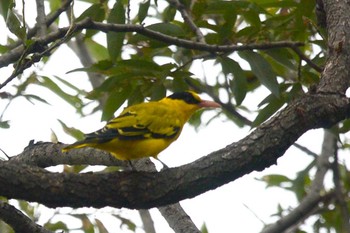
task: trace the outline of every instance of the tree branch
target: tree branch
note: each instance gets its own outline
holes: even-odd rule
[[[184,210],[179,203],[175,203],[170,205],[158,207],[158,209],[171,228],[177,233],[200,233],[199,229],[197,228],[193,222],[190,217]],[[144,159],[136,160],[132,162],[134,168],[138,171],[154,172],[157,170],[156,169],[153,163],[147,158]]]
[[[349,211],[347,206],[346,195],[344,191],[344,188],[342,184],[339,168],[338,151],[336,151],[334,155],[334,160],[332,164],[333,176],[333,181],[335,188],[335,192],[336,202],[338,205],[341,213],[342,221],[342,231],[340,232],[349,233],[350,231],[350,224],[349,219],[350,221],[350,216]]]
[[[316,165],[317,169],[314,180],[311,185],[310,190],[306,197],[302,200],[298,206],[287,215],[278,220],[277,222],[264,228],[261,233],[276,233],[285,232],[289,228],[297,224],[302,220],[309,216],[317,208],[319,203],[323,202],[325,199],[329,199],[330,195],[334,196],[334,193],[330,194],[325,194],[323,191],[324,185],[323,187],[324,178],[331,165],[329,160],[334,154],[336,146],[336,136],[327,130],[325,132],[323,144],[322,151],[320,155],[317,159]]]
[[[17,156],[12,157],[8,162],[16,164],[17,163],[23,163],[31,166],[35,166],[45,168],[50,166],[54,166],[62,164],[73,165],[97,165],[114,166],[127,167],[128,163],[125,161],[118,160],[108,153],[107,152],[90,148],[83,148],[78,150],[74,150],[62,153],[61,149],[66,145],[61,144],[57,144],[48,142],[41,142],[34,144],[31,143],[27,146],[22,153]]]
[[[38,27],[38,36],[41,37],[46,35],[46,16],[45,12],[44,1],[42,0],[36,0],[37,12],[37,16],[36,20],[37,22],[36,26]]]
[[[48,230],[47,230],[39,225],[35,224],[32,220],[25,215],[14,207],[6,202],[0,201],[0,219],[1,219],[5,222],[10,225],[15,232],[21,232],[42,233],[54,233]]]
[[[64,153],[61,152],[63,145],[51,143],[38,143],[36,144],[31,144],[27,147],[24,150],[20,155],[13,157],[7,162],[15,165],[16,164],[25,164],[33,166],[44,167],[52,166],[60,164],[79,165],[95,165],[118,166],[126,167],[129,164],[125,161],[121,161],[116,159],[108,153],[103,151],[90,148],[85,148]],[[158,207],[163,216],[175,232],[200,232],[179,204],[173,204],[173,205],[162,207]],[[140,160],[136,160],[132,162],[135,169],[139,171],[152,172],[156,172],[154,164],[148,159],[142,159]],[[48,154],[53,155],[48,157]],[[182,224],[178,225],[179,221]],[[181,230],[186,228],[186,231]]]
[[[181,39],[163,34],[159,32],[147,29],[141,25],[117,24],[103,23],[91,21],[90,19],[85,19],[77,23],[68,27],[59,29],[45,37],[42,37],[34,40],[33,45],[26,49],[22,44],[0,57],[0,68],[15,62],[19,61],[13,73],[0,85],[0,90],[25,70],[40,60],[65,41],[69,39],[72,34],[84,29],[90,29],[99,30],[107,33],[108,31],[121,32],[136,32],[150,38],[158,40],[169,44],[170,45],[176,45],[185,48],[209,52],[213,53],[230,52],[255,49],[264,50],[274,48],[278,48],[287,47],[292,48],[296,46],[302,46],[304,43],[296,42],[291,42],[285,41],[260,44],[236,45],[213,45]],[[56,42],[47,49],[42,49],[51,42]],[[33,53],[35,54],[30,58],[26,58]]]
[[[149,210],[142,209],[138,211],[140,212],[139,213],[143,224],[144,231],[147,233],[156,233],[154,226],[154,223],[150,214]]]
[[[294,52],[300,57],[300,59],[305,61],[308,65],[314,69],[319,72],[322,72],[323,70],[324,69],[316,64],[302,52],[298,46],[293,46],[291,47]]]
[[[190,49],[210,52],[214,53],[223,52],[230,52],[255,49],[264,50],[272,48],[277,48],[297,46],[302,46],[304,43],[298,42],[283,41],[260,44],[236,45],[213,45],[181,39],[157,32],[146,28],[141,25],[134,25],[116,24],[95,22],[88,19],[85,19],[70,27],[61,28],[56,31],[49,34],[46,37],[35,40],[38,43],[46,45],[64,37],[70,29],[72,33],[85,29],[90,29],[99,30],[105,32],[136,32],[150,38],[174,45]],[[0,68],[8,65],[18,60],[24,51],[23,46],[19,46],[8,53],[0,57]],[[36,52],[33,48],[28,53]]]
[[[51,173],[46,170],[11,161],[0,163],[0,196],[39,202],[51,207],[64,206],[78,207],[85,206],[92,206],[97,207],[108,206],[132,208],[148,208],[172,204],[184,199],[193,197],[227,183],[253,171],[259,171],[276,163],[277,158],[281,157],[289,146],[300,136],[309,129],[330,126],[349,116],[350,112],[350,104],[348,99],[335,95],[305,95],[301,98],[294,101],[282,111],[270,120],[258,127],[249,135],[243,139],[224,148],[214,152],[190,164],[175,168],[171,168],[158,172],[116,172],[105,174],[69,174]],[[55,156],[61,145],[57,145],[56,152],[45,151],[47,155]]]
[[[349,67],[350,61],[350,5],[347,1],[341,1],[323,0],[324,7],[327,17],[328,48],[328,52],[327,63],[321,76],[331,77],[333,78],[321,78],[320,83],[317,89],[318,92],[331,93],[340,93],[345,94],[345,92],[349,86],[350,82],[350,71]],[[335,86],[340,87],[336,89],[332,88]]]
[[[205,43],[204,35],[193,21],[192,18],[184,5],[178,0],[167,0],[168,3],[176,7],[181,14],[184,21],[190,28],[195,34],[198,42]]]

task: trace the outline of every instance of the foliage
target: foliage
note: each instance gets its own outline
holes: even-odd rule
[[[16,84],[10,92],[0,88],[0,98],[10,105],[16,98],[24,98],[33,103],[41,102],[49,104],[43,95],[29,92],[32,85],[44,87],[76,109],[77,113],[83,116],[98,111],[102,111],[102,120],[111,119],[116,111],[125,104],[130,105],[147,100],[158,100],[170,92],[191,89],[207,94],[217,101],[222,103],[224,111],[215,117],[223,116],[239,126],[256,127],[276,113],[280,108],[299,96],[319,80],[321,68],[325,62],[326,43],[323,38],[322,28],[318,28],[314,12],[315,8],[315,1],[304,0],[296,1],[292,0],[276,1],[271,0],[227,1],[220,0],[176,1],[128,1],[124,0],[110,1],[74,1],[72,15],[68,15],[71,25],[82,23],[87,18],[96,22],[131,26],[118,32],[87,28],[82,31],[75,31],[44,45],[40,45],[35,37],[37,29],[25,23],[31,15],[23,15],[16,1],[1,1],[0,12],[9,30],[6,44],[0,45],[1,67],[11,64],[14,66],[13,77],[1,77],[2,87],[17,77]],[[39,75],[36,68],[30,70],[30,75],[21,73],[35,62],[45,66],[62,43],[66,43],[70,40],[74,40],[86,47],[92,63],[67,72],[83,72],[87,74],[93,87],[91,92],[82,91],[80,87],[69,80],[51,74],[46,76]],[[279,187],[294,193],[299,201],[304,197],[312,179],[310,172],[315,165],[314,161],[304,170],[299,172],[296,177],[292,178],[277,174],[263,177],[268,187]],[[340,213],[331,212],[331,205],[326,205],[316,214],[320,217],[315,224],[315,231],[339,229],[339,218],[334,217]],[[81,229],[86,232],[106,232],[102,222],[85,215],[75,215],[82,223]],[[202,78],[198,70],[202,63],[220,67],[221,71],[216,74],[205,74]],[[58,0],[50,0],[46,10],[53,14],[59,10],[63,12],[68,8]],[[246,101],[247,97],[264,88],[266,96],[256,102],[257,109]],[[51,230],[70,230],[64,222],[49,220],[44,226]],[[15,60],[5,63],[5,57],[19,46],[23,46],[23,53]],[[129,220],[120,216],[115,216],[133,232],[137,226]],[[20,207],[31,219],[35,217],[30,205],[21,203]],[[0,128],[12,127],[9,121],[4,118],[5,108],[0,116]],[[139,25],[163,36],[159,37],[145,34],[135,26]],[[61,122],[62,126],[77,137],[81,137],[81,133]],[[51,23],[60,27],[64,14],[58,14]],[[201,112],[190,121],[197,127],[201,124]],[[348,179],[349,175],[345,167],[341,165],[341,179]],[[345,121],[339,131],[346,133],[350,121]],[[96,101],[99,105],[91,111],[84,111]],[[215,50],[209,45],[220,45],[228,48]],[[193,48],[189,48],[184,41],[193,41]],[[81,6],[86,8],[81,14],[75,13]],[[48,33],[55,32],[55,27],[47,27]],[[73,50],[81,60],[80,50]],[[100,35],[106,35],[106,40],[101,42]],[[274,42],[286,42],[283,46]],[[202,230],[209,232],[204,224]]]

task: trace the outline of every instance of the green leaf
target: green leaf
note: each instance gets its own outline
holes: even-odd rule
[[[100,220],[95,218],[96,225],[98,229],[98,232],[101,233],[108,233],[108,231],[104,225]]]
[[[257,76],[261,84],[268,88],[276,97],[279,97],[280,93],[279,92],[279,86],[278,84],[276,75],[273,70],[270,64],[266,61],[264,57],[257,53],[250,51],[242,51],[238,53],[242,58],[246,60],[250,65],[253,73]]]
[[[69,230],[68,226],[62,221],[58,221],[53,223],[49,222],[48,222],[44,224],[44,228],[55,232],[60,232],[64,231],[68,232]]]
[[[170,36],[174,36],[181,37],[185,36],[185,31],[179,26],[175,24],[169,23],[158,23],[154,24],[147,26],[147,30],[148,29],[162,33]]]
[[[89,18],[94,21],[100,22],[104,20],[106,15],[105,9],[103,5],[104,4],[98,3],[94,4],[93,4],[80,15],[76,20],[76,22],[78,22],[86,18]],[[90,38],[94,35],[100,31],[96,30],[92,30],[88,29],[86,32],[85,38]]]
[[[252,123],[252,127],[255,127],[261,124],[262,123],[274,114],[282,107],[285,102],[281,99],[277,98],[273,95],[270,95],[269,98],[270,100],[268,104],[263,109],[259,111],[259,113],[255,119]]]
[[[0,13],[3,17],[5,21],[7,19],[7,15],[10,7],[12,6],[13,0],[1,0],[0,3]]]
[[[8,121],[0,121],[0,128],[1,128],[5,129],[10,128],[10,124],[8,123],[11,121],[6,120]]]
[[[148,13],[148,11],[150,4],[150,0],[147,0],[147,1],[140,3],[138,14],[138,19],[141,24],[146,17]]]
[[[163,99],[161,98],[165,97],[166,93],[166,89],[163,84],[162,82],[158,82],[158,83],[153,85],[151,88],[151,100],[153,101]]]
[[[89,67],[84,67],[71,70],[67,72],[67,74],[75,72],[83,71],[86,72],[97,72],[102,74],[109,75],[110,74],[110,70],[113,66],[113,63],[109,60],[101,60]]]
[[[60,97],[75,108],[79,110],[82,106],[83,105],[81,100],[79,97],[72,95],[71,95],[65,92],[60,88],[58,84],[53,81],[49,78],[45,76],[41,76],[40,78],[40,82],[38,84],[44,87],[45,87]]]
[[[121,53],[124,40],[125,36],[125,33],[119,32],[118,33],[114,32],[108,32],[107,35],[107,46],[111,61],[115,62],[117,60]],[[114,5],[107,19],[108,24],[109,23],[124,24],[125,22],[125,11],[124,6],[122,2],[124,2],[121,0],[117,0],[117,1]]]
[[[265,51],[265,53],[275,60],[277,62],[287,68],[291,70],[295,70],[296,68],[296,66],[292,61],[294,58],[288,49],[282,48],[278,48],[280,49],[270,49]]]
[[[169,22],[173,21],[176,14],[176,8],[174,8],[174,7],[170,5],[166,7],[163,12],[162,17],[163,21],[165,22]]]
[[[136,231],[136,224],[129,219],[125,218],[115,214],[112,215],[121,221],[120,227],[124,226],[128,227],[126,228],[134,232]]]
[[[269,174],[271,175],[266,175],[261,178],[262,181],[266,182],[268,188],[269,187],[279,187],[284,188],[293,186],[292,185],[292,180],[286,176],[278,174]]]
[[[208,229],[205,223],[203,223],[200,230],[201,233],[209,233]]]
[[[100,21],[104,20],[105,16],[105,13],[103,5],[100,3],[96,3],[98,4],[93,4],[82,13],[76,20],[76,22],[80,21],[86,18],[90,18],[92,20],[96,21]]]
[[[223,71],[223,72],[228,80],[229,78],[229,74],[232,74],[233,76],[232,80],[230,82],[230,87],[234,95],[236,102],[237,105],[240,105],[244,99],[246,95],[247,91],[247,82],[246,77],[243,70],[237,62],[227,57],[223,57],[222,59],[221,57],[221,63]]]
[[[27,215],[28,215],[28,217],[33,219],[34,217],[35,210],[35,206],[34,205],[36,204],[32,204],[26,201],[20,200],[19,199],[18,203],[21,210]]]
[[[107,99],[104,108],[103,106],[103,111],[101,120],[103,121],[107,121],[113,118],[115,111],[120,108],[120,107],[127,99],[129,95],[132,91],[130,87],[126,87],[121,90],[115,91],[111,93],[110,94]]]
[[[84,133],[81,131],[73,127],[69,127],[62,121],[58,119],[58,120],[62,127],[64,131],[64,132],[78,140],[80,140],[84,139]]]
[[[20,39],[23,41],[26,41],[26,28],[24,27],[19,19],[13,11],[13,8],[9,8],[8,11],[7,15],[6,24],[9,30]]]
[[[109,59],[109,55],[108,51],[105,46],[104,46],[92,39],[88,38],[87,38],[83,41],[85,42],[87,46],[86,46],[93,57],[98,61],[105,60]]]
[[[28,94],[22,94],[21,96],[23,97],[33,104],[35,103],[31,100],[35,100],[46,104],[49,104],[46,100],[36,95]]]

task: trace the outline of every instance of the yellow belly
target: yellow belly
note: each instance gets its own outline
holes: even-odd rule
[[[157,139],[149,138],[151,139],[133,140],[123,140],[115,139],[110,141],[106,143],[91,145],[87,145],[89,146],[107,151],[120,160],[130,160],[137,159],[145,157],[152,157],[156,158],[159,153],[170,145],[175,139]]]

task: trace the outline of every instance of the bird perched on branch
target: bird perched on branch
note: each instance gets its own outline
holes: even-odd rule
[[[74,143],[63,148],[63,152],[76,148],[91,147],[107,151],[120,160],[131,160],[146,157],[153,157],[157,159],[157,155],[178,138],[185,123],[187,122],[194,112],[201,108],[217,108],[221,106],[213,101],[202,100],[195,92],[189,91],[177,92],[158,101],[137,104],[124,109],[119,116],[108,122],[105,127],[95,132],[85,135],[85,139]]]

